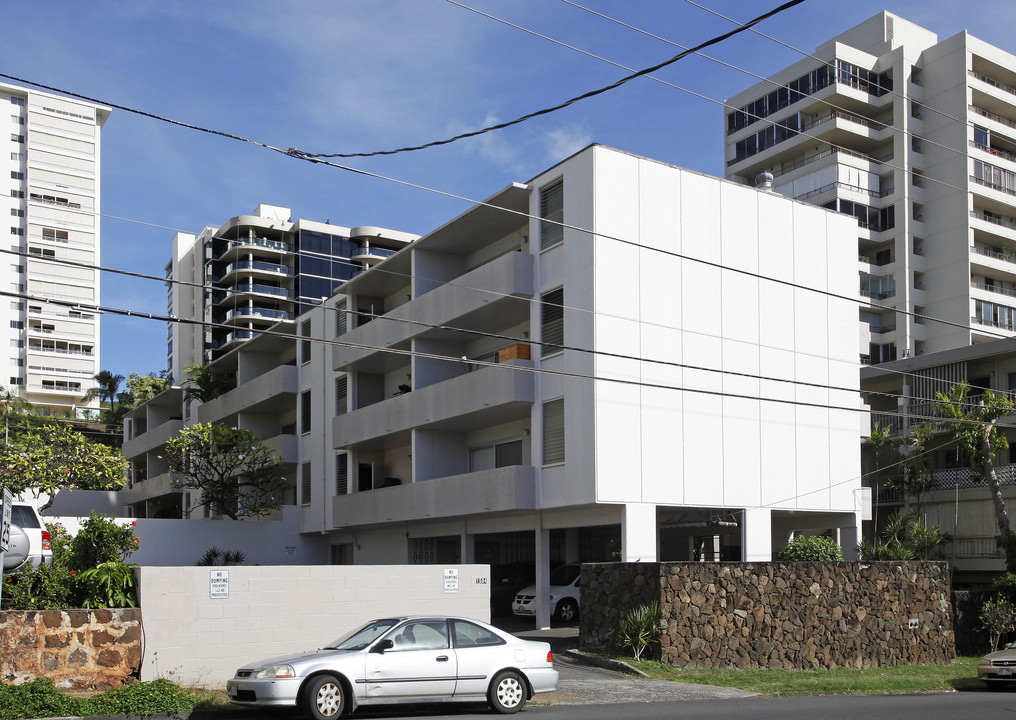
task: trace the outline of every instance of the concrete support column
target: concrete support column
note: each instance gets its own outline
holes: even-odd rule
[[[475,543],[474,536],[463,530],[460,534],[460,555],[462,564],[475,564]]]
[[[536,597],[534,601],[536,614],[536,629],[549,629],[552,610],[549,600],[550,531],[543,527],[541,514],[535,533],[536,583]]]
[[[843,553],[844,559],[848,561],[855,561],[860,559],[859,553],[857,547],[861,539],[861,522],[858,515],[851,516],[854,520],[853,524],[839,527],[838,530],[838,541]]]
[[[747,562],[767,562],[772,560],[773,550],[772,525],[772,511],[767,508],[750,508],[743,511],[742,534],[742,552],[743,560]]]
[[[622,516],[622,562],[656,562],[658,545],[657,540],[656,506],[652,504],[625,504]]]
[[[578,534],[578,528],[568,528],[564,530],[565,538],[565,563],[577,563],[580,559],[580,552]]]

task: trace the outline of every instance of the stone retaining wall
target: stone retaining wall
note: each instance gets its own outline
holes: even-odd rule
[[[0,611],[0,645],[4,649],[0,658],[0,679],[7,683],[20,684],[38,677],[48,677],[59,687],[67,689],[101,690],[120,686],[138,677],[142,658],[142,614],[140,608],[48,611]]]
[[[703,668],[800,668],[869,667],[950,662],[955,656],[949,565],[941,562],[817,563],[773,563],[604,563],[583,565],[580,637],[583,647],[610,647],[619,619],[636,606],[656,599],[660,604],[666,624],[658,655],[675,666]]]

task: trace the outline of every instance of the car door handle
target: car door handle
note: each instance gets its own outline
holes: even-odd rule
[[[448,661],[449,657],[446,655],[441,655],[436,658],[436,661],[440,662],[444,662]]]

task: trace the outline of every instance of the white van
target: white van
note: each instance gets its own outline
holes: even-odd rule
[[[562,622],[571,622],[577,619],[580,603],[580,564],[566,564],[558,567],[551,572],[549,578],[549,602],[555,619]],[[513,615],[524,616],[535,616],[535,606],[536,586],[532,585],[519,591],[512,604]]]

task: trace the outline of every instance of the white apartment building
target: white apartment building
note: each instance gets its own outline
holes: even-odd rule
[[[98,401],[82,402],[83,395],[94,385],[93,376],[99,369],[100,323],[93,311],[76,309],[67,302],[91,306],[99,303],[100,279],[98,270],[58,264],[52,260],[71,260],[91,265],[100,265],[100,131],[110,112],[109,108],[24,88],[0,83],[0,106],[7,108],[0,116],[7,129],[0,136],[0,175],[8,184],[9,192],[0,193],[0,214],[9,219],[9,249],[29,256],[7,254],[0,264],[0,286],[12,293],[27,294],[29,299],[7,298],[3,303],[7,320],[2,325],[0,342],[10,358],[4,384],[9,390],[19,391],[42,412],[73,415],[83,407],[98,407]],[[61,301],[57,306],[46,299]]]
[[[757,173],[772,172],[776,192],[857,217],[860,299],[873,305],[861,308],[862,335],[859,350],[863,363],[877,363],[1016,335],[1016,56],[961,32],[940,42],[936,34],[885,11],[819,46],[814,53],[728,100],[725,118],[727,178],[751,184]]]
[[[829,296],[854,294],[855,220],[769,193],[594,144],[524,184],[510,185],[341,287],[338,295],[301,318],[319,343],[300,341],[298,418],[302,531],[332,543],[332,561],[359,563],[535,563],[538,585],[546,589],[551,564],[586,560],[769,560],[797,530],[835,531],[848,557],[857,545],[865,495],[860,480],[856,302]],[[538,591],[538,622],[545,626],[552,610]]]

